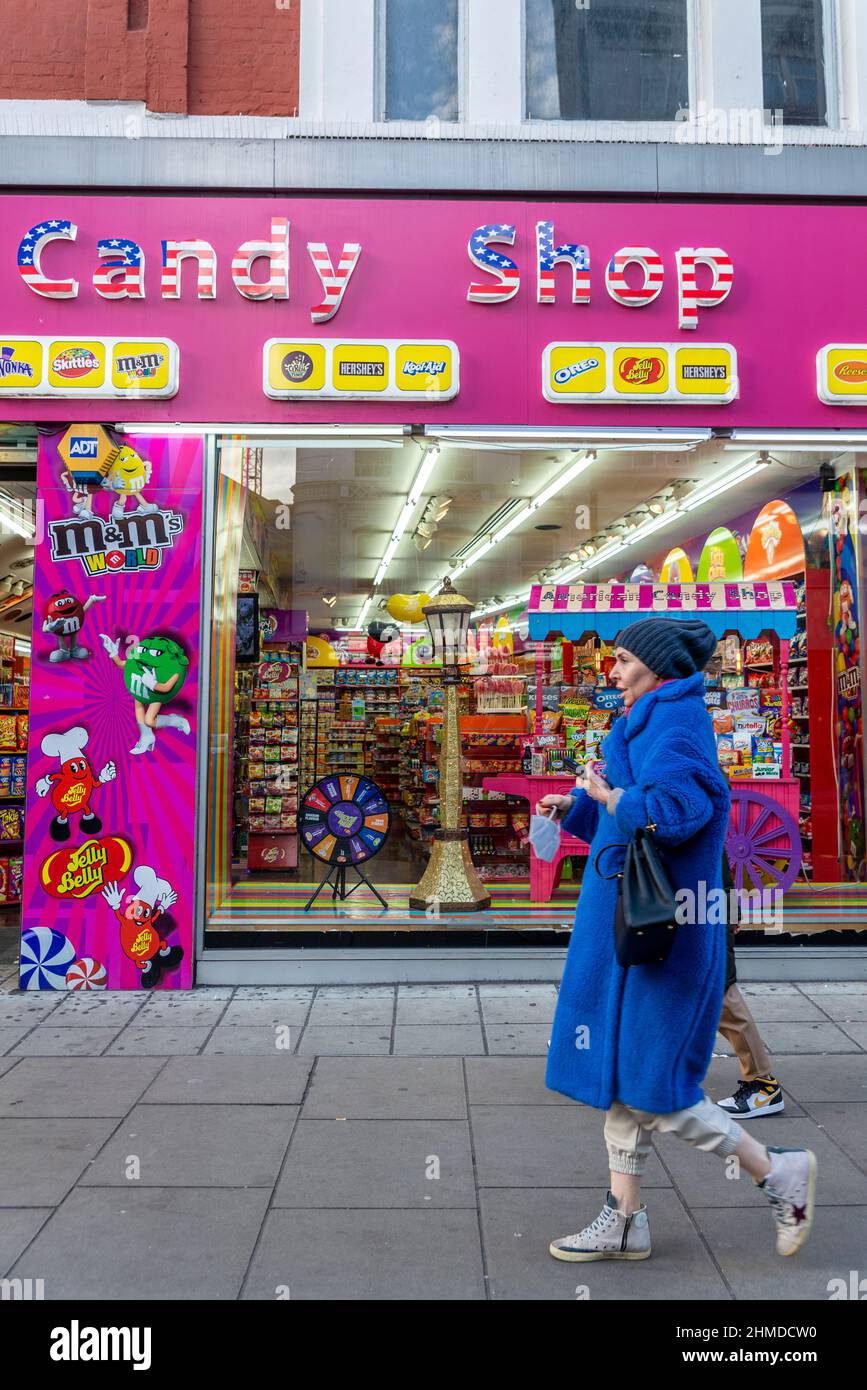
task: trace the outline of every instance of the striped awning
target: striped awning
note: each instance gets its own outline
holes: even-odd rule
[[[558,634],[575,641],[592,632],[611,642],[625,626],[643,617],[701,618],[719,638],[729,631],[735,631],[745,638],[755,638],[767,632],[788,640],[795,636],[797,607],[793,581],[729,581],[709,583],[576,583],[569,585],[534,585],[531,591],[529,610],[529,639],[538,641]]]

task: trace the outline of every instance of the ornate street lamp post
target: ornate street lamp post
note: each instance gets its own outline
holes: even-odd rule
[[[440,592],[423,610],[432,638],[434,654],[442,663],[444,690],[443,726],[439,765],[440,827],[434,832],[431,856],[423,877],[410,896],[409,908],[423,910],[433,903],[443,912],[481,911],[490,907],[490,896],[476,871],[470,854],[467,829],[461,827],[462,800],[461,743],[458,710],[458,687],[461,661],[467,662],[467,637],[473,604],[455,591],[447,577]]]

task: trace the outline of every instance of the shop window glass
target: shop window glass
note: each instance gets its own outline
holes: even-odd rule
[[[783,124],[800,125],[822,125],[827,119],[823,22],[823,0],[761,0],[764,106],[773,111],[782,111]]]
[[[459,23],[458,0],[387,0],[385,19],[385,120],[426,120],[436,118],[446,121],[456,121],[459,115],[458,50]]]
[[[679,108],[688,107],[688,45],[687,0],[528,0],[526,4],[526,67],[527,113],[528,119],[569,120],[675,120]]]

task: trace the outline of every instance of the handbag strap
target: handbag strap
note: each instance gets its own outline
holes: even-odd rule
[[[621,877],[623,872],[623,867],[611,874],[603,874],[599,867],[599,862],[605,853],[612,849],[629,850],[630,846],[630,842],[624,842],[620,843],[612,843],[602,847],[594,858],[593,863],[594,868],[601,878],[608,880]]]

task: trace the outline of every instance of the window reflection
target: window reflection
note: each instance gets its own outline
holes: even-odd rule
[[[688,37],[686,0],[592,0],[588,6],[579,8],[573,0],[526,0],[526,57],[527,117],[531,119],[598,120],[675,120],[679,108],[688,106]]]
[[[458,0],[387,0],[386,17],[386,89],[385,120],[426,120],[433,117],[446,121],[457,121],[459,114],[458,91]]]
[[[783,123],[799,125],[817,125],[826,123],[827,115],[824,65],[823,0],[762,0],[762,36],[764,103],[767,109],[783,112]]]

